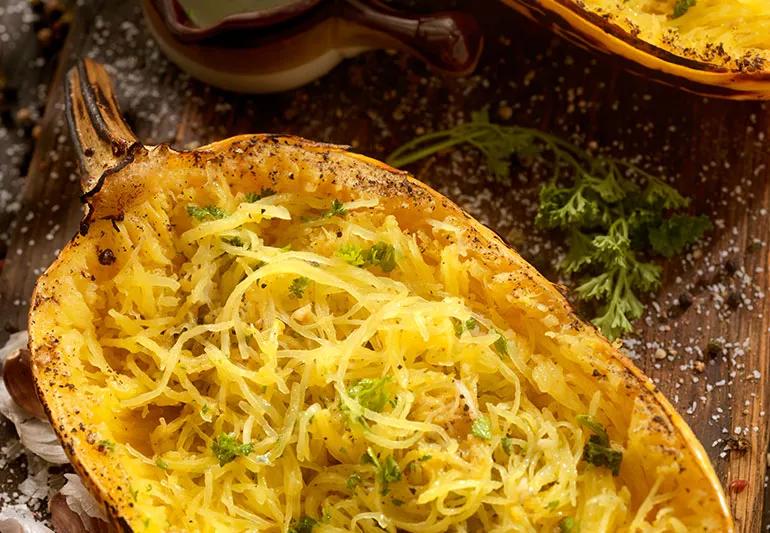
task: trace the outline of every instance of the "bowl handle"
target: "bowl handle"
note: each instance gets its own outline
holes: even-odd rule
[[[142,145],[122,118],[108,73],[102,65],[89,59],[83,59],[69,71],[66,78],[65,101],[68,126],[84,172],[80,183],[84,198],[90,196],[99,189],[104,177],[122,168],[132,160],[136,152]]]
[[[385,34],[396,41],[398,46],[417,56],[436,69],[450,74],[463,75],[470,73],[476,66],[483,47],[483,34],[475,18],[469,14],[457,11],[446,11],[427,14],[411,14],[395,10],[376,0],[342,0],[339,5],[339,16],[347,20]]]

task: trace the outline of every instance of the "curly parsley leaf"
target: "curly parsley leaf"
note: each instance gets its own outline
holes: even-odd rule
[[[365,251],[363,256],[367,264],[378,266],[385,272],[390,272],[396,267],[395,252],[393,245],[382,242],[378,242]]]
[[[245,202],[253,203],[266,197],[271,196],[276,194],[276,191],[270,188],[262,188],[259,193],[254,192],[250,192],[246,193],[245,198]]]
[[[559,533],[578,533],[578,528],[576,520],[572,517],[563,517],[559,523]]]
[[[473,422],[471,426],[471,433],[478,438],[486,441],[491,440],[492,434],[490,422],[487,417],[482,415],[476,418]]]
[[[329,218],[335,216],[344,216],[348,211],[344,208],[344,204],[338,199],[334,199],[331,204],[330,208],[322,214],[322,218]]]
[[[710,220],[704,216],[674,215],[660,224],[659,226],[650,228],[649,233],[649,242],[655,252],[668,258],[680,253],[686,248],[701,238],[712,226]]]
[[[356,400],[362,407],[377,412],[381,412],[391,399],[388,389],[391,377],[385,377],[376,379],[369,378],[361,379],[348,388],[348,395]]]
[[[362,479],[359,473],[355,472],[349,476],[346,482],[346,485],[349,490],[353,490],[361,483]]]
[[[606,429],[589,415],[578,415],[577,420],[580,424],[588,428],[593,433],[584,446],[583,455],[583,459],[590,464],[599,467],[603,467],[609,469],[615,476],[619,475],[623,455],[621,451],[612,448]]]
[[[696,5],[696,0],[677,0],[675,4],[673,9],[672,18],[677,18],[682,16],[692,7]]]
[[[207,219],[220,219],[226,216],[224,210],[216,206],[210,205],[202,207],[191,204],[187,206],[187,214],[200,221]]]
[[[391,455],[381,461],[376,454],[371,448],[367,448],[366,452],[362,457],[362,463],[375,465],[377,479],[381,486],[381,495],[388,495],[390,483],[402,480],[402,472],[396,459]]]
[[[310,517],[306,516],[301,516],[298,520],[293,522],[288,530],[288,533],[311,533],[313,529],[318,523],[318,521]]]
[[[253,452],[253,443],[243,443],[239,442],[234,433],[222,433],[216,437],[212,443],[212,451],[217,458],[221,467],[228,463],[241,456],[247,456]]]
[[[395,254],[395,248],[391,245],[380,241],[365,250],[354,244],[346,244],[340,247],[336,254],[348,263],[354,266],[378,266],[385,272],[390,272],[396,267]]]
[[[310,281],[308,278],[303,276],[293,279],[289,286],[289,292],[291,297],[298,299],[302,298],[305,290],[308,286]]]
[[[366,260],[363,255],[364,253],[361,247],[354,244],[345,244],[339,248],[336,255],[351,265],[356,266],[363,266],[366,264]]]

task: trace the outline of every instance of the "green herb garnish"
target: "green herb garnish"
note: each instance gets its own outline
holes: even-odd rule
[[[389,377],[375,379],[367,378],[359,380],[349,387],[347,392],[350,397],[354,399],[364,408],[380,413],[390,400],[387,388],[391,378]]]
[[[578,529],[576,521],[573,517],[564,517],[559,523],[559,533],[578,533]]]
[[[465,326],[468,331],[472,330],[476,328],[478,324],[475,318],[471,317],[465,322]]]
[[[241,238],[236,236],[236,237],[229,238],[225,238],[222,240],[226,243],[236,247],[243,247],[244,243]]]
[[[166,463],[163,459],[159,458],[155,461],[156,466],[166,471],[169,467],[168,463]]]
[[[513,439],[510,437],[506,436],[501,439],[501,445],[503,449],[506,454],[510,455],[512,450]]]
[[[471,433],[475,436],[483,440],[491,440],[492,436],[491,428],[489,419],[485,416],[482,415],[474,420],[471,426]]]
[[[677,0],[674,6],[672,17],[674,19],[682,16],[692,7],[696,5],[696,0]]]
[[[322,215],[323,218],[329,218],[335,216],[343,216],[348,212],[345,208],[343,203],[337,199],[334,199],[331,204],[330,209],[324,212]]]
[[[259,193],[252,192],[246,193],[245,198],[246,202],[252,203],[257,201],[263,198],[276,194],[275,190],[268,188],[262,188]]]
[[[508,355],[508,344],[507,340],[503,335],[498,333],[498,337],[493,344],[494,350],[499,354],[497,355],[503,356]]]
[[[371,448],[367,448],[366,452],[362,457],[362,463],[367,464],[371,464],[375,466],[377,477],[381,485],[381,494],[386,495],[389,491],[389,483],[402,480],[402,472],[395,458],[391,455],[387,457],[384,461],[380,461],[376,454]]]
[[[356,473],[354,473],[349,476],[347,480],[346,485],[349,490],[353,490],[360,484],[362,480],[360,474]]]
[[[253,443],[242,443],[237,440],[234,433],[221,433],[212,443],[212,451],[217,458],[221,467],[240,456],[246,456],[252,453],[253,449]]]
[[[451,317],[451,321],[453,325],[455,336],[459,338],[462,335],[463,331],[463,322],[458,319]]]
[[[200,221],[210,218],[211,219],[220,219],[225,217],[225,212],[220,208],[212,205],[201,207],[194,205],[187,205],[187,213],[194,218]]]
[[[595,466],[608,468],[615,476],[619,475],[620,467],[623,455],[621,451],[615,450],[611,447],[610,441],[605,427],[596,421],[589,415],[579,415],[575,418],[580,424],[590,429],[593,434],[590,436],[584,447],[583,454],[583,459],[590,464]]]
[[[289,287],[290,296],[294,298],[298,299],[303,298],[304,292],[308,285],[310,280],[306,277],[298,277],[298,278],[293,279]]]
[[[560,138],[535,129],[513,126],[503,126],[491,123],[487,111],[472,113],[470,121],[449,129],[420,136],[397,149],[388,159],[390,165],[403,166],[456,145],[469,144],[481,152],[492,175],[497,178],[508,178],[512,156],[525,159],[536,158],[550,165],[552,177],[541,189],[536,224],[544,229],[562,231],[566,238],[569,253],[559,267],[563,273],[580,278],[575,294],[579,299],[594,306],[594,322],[611,340],[632,330],[631,322],[643,315],[644,307],[637,294],[655,291],[660,283],[661,268],[649,260],[656,256],[671,257],[697,241],[711,226],[707,218],[687,215],[681,212],[690,202],[662,180],[623,160],[592,154]],[[695,0],[678,0],[689,8]]]
[[[396,267],[395,256],[395,248],[391,245],[383,242],[379,242],[365,250],[354,244],[348,244],[341,246],[336,254],[350,264],[356,266],[379,266],[383,271],[388,272],[392,271]]]
[[[293,522],[289,529],[288,528],[288,533],[311,533],[313,529],[317,524],[317,520],[307,516],[301,516],[297,521]]]
[[[353,244],[345,244],[338,249],[337,255],[348,263],[354,266],[362,266],[366,264],[366,260],[363,255],[363,251],[360,246]]]
[[[364,252],[364,257],[367,263],[374,266],[378,266],[385,272],[390,272],[396,267],[395,256],[395,250],[393,245],[382,242],[378,242]]]

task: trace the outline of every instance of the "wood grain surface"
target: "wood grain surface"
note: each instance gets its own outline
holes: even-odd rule
[[[147,33],[135,2],[86,1],[79,9],[57,68],[52,71],[41,135],[35,146],[5,265],[0,275],[1,322],[9,330],[24,328],[28,299],[35,279],[75,231],[80,214],[75,163],[63,123],[62,75],[79,57],[90,56],[112,67],[123,110],[139,138],[148,144],[169,143],[181,149],[242,132],[284,132],[335,143],[350,144],[353,150],[380,158],[418,134],[468,119],[470,112],[487,106],[495,120],[540,128],[568,137],[587,147],[634,160],[647,169],[664,175],[693,200],[692,211],[710,214],[716,226],[705,242],[683,259],[666,262],[664,285],[627,347],[687,419],[709,453],[726,488],[739,532],[763,531],[768,440],[768,403],[770,312],[767,299],[770,219],[770,150],[765,136],[770,135],[770,115],[766,104],[714,100],[656,84],[626,72],[611,59],[599,58],[564,42],[493,1],[474,2],[471,6],[483,24],[488,42],[477,74],[460,80],[433,76],[417,61],[392,52],[370,52],[345,62],[324,78],[301,89],[277,95],[247,96],[215,90],[187,77],[164,59]],[[472,150],[457,150],[419,163],[409,170],[455,200],[510,241],[541,270],[555,280],[553,267],[562,252],[558,235],[544,235],[531,227],[540,181],[528,166],[515,166],[511,180],[492,182],[482,160]],[[0,473],[0,487],[10,484],[9,473]],[[9,172],[14,161],[2,160],[3,172]],[[737,480],[748,481],[743,491],[735,490]]]

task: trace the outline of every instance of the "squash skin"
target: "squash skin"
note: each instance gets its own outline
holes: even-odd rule
[[[641,39],[628,30],[583,7],[579,0],[502,0],[508,5],[529,19],[547,27],[560,36],[583,48],[621,59],[626,69],[664,84],[706,96],[738,100],[770,100],[770,69],[765,68],[739,70],[727,68],[716,64],[684,57]]]
[[[111,219],[130,207],[146,188],[158,187],[151,180],[166,169],[182,170],[218,159],[237,164],[251,187],[269,186],[279,191],[319,188],[338,191],[356,197],[376,196],[404,225],[417,224],[429,217],[453,216],[466,220],[471,250],[498,271],[516,273],[512,288],[537,298],[560,323],[554,329],[591,348],[606,375],[601,379],[616,380],[625,398],[616,400],[625,405],[640,404],[645,411],[643,430],[664,444],[670,452],[684,455],[683,463],[708,487],[708,498],[692,503],[719,521],[718,531],[734,531],[724,494],[705,451],[686,423],[647,377],[597,333],[594,328],[578,319],[561,293],[490,230],[480,224],[443,196],[405,173],[363,156],[346,152],[343,147],[321,144],[293,137],[266,135],[233,137],[189,152],[176,152],[165,146],[136,149],[130,164],[100,180],[87,197],[89,209],[80,234],[74,237],[37,283],[33,296],[29,322],[33,374],[41,401],[74,466],[92,492],[103,505],[115,531],[138,531],[141,518],[128,493],[129,480],[119,461],[104,454],[93,442],[99,421],[91,417],[90,406],[99,399],[81,396],[72,379],[67,353],[57,348],[60,340],[50,334],[60,303],[66,301],[63,278],[85,275],[80,267],[90,254],[96,254],[100,233],[109,229]],[[270,177],[260,173],[260,163],[268,160],[279,170]],[[295,180],[290,169],[303,168],[311,174]]]

